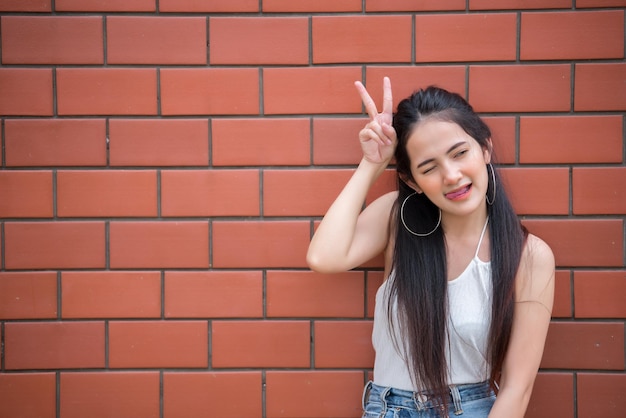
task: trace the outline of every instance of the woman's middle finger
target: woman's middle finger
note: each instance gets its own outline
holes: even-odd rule
[[[356,81],[355,84],[365,108],[372,121],[377,120],[379,114],[374,101],[371,97],[367,91],[365,87],[360,81]]]

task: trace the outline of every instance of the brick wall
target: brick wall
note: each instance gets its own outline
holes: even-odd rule
[[[2,149],[0,179],[0,417],[359,417],[361,389],[372,373],[373,354],[370,341],[374,293],[382,278],[380,257],[355,271],[328,276],[307,271],[304,254],[314,227],[361,158],[356,134],[367,118],[352,83],[364,80],[379,103],[383,76],[391,76],[396,102],[421,86],[437,84],[465,95],[493,128],[497,152],[516,207],[528,228],[551,244],[558,264],[554,317],[528,417],[621,417],[626,407],[625,334],[626,306],[625,230],[626,198],[625,131],[626,81],[625,0],[0,0],[0,118]],[[393,187],[395,175],[390,169],[371,192],[370,200]]]

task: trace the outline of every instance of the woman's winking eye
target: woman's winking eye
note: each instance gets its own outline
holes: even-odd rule
[[[426,168],[426,169],[422,171],[422,174],[427,174],[431,172],[435,169],[435,167],[437,166],[433,165]]]

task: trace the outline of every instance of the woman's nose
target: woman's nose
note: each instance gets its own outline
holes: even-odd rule
[[[445,184],[452,184],[450,185],[456,184],[460,181],[462,177],[462,173],[456,165],[452,164],[444,165],[444,180]]]

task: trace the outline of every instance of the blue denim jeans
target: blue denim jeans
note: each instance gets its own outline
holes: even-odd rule
[[[440,418],[439,412],[440,410],[428,396],[420,392],[414,392],[379,386],[369,382],[366,386],[363,393],[363,418]],[[496,397],[488,382],[477,383],[477,384],[450,386],[450,394],[447,400],[448,404],[449,417],[476,418],[486,418],[495,402]]]

